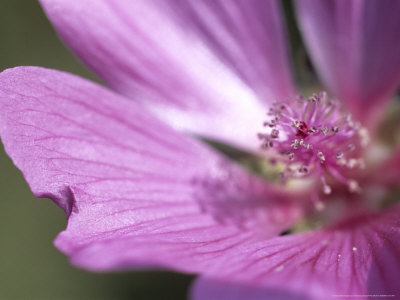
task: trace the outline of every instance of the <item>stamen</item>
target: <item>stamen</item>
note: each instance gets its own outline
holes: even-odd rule
[[[323,192],[326,196],[327,195],[331,194],[332,191],[330,186],[328,185],[323,185]]]
[[[353,180],[349,180],[348,185],[350,192],[359,193],[361,192],[361,189],[357,181]]]
[[[304,178],[314,176],[320,180],[323,194],[327,195],[332,193],[332,187],[326,183],[325,177],[330,180],[335,179],[347,185],[349,190],[356,193],[362,190],[357,182],[344,176],[350,169],[363,168],[365,164],[361,157],[364,147],[368,146],[369,139],[367,130],[362,127],[359,122],[355,121],[350,114],[343,111],[338,101],[329,99],[325,91],[307,98],[301,97],[274,102],[268,114],[272,118],[264,122],[267,132],[258,134],[262,142],[262,148],[279,154],[275,161],[284,163],[285,167],[281,175],[282,180],[286,181],[291,178]]]

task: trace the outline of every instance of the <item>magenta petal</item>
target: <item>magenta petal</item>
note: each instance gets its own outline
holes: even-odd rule
[[[359,119],[367,123],[376,121],[376,117],[381,114],[384,109],[383,103],[391,98],[400,82],[400,41],[399,37],[400,27],[400,1],[394,0],[379,1],[371,0],[354,1],[326,0],[319,1],[309,0],[296,1],[299,20],[307,46],[311,54],[312,59],[325,84],[352,109]]]
[[[311,300],[309,299],[315,300],[315,298],[311,298],[308,296],[286,288],[270,288],[263,286],[254,286],[254,285],[231,281],[217,280],[205,277],[200,277],[195,282],[192,287],[190,300],[218,300],[222,299],[237,300]],[[321,298],[321,300],[325,300],[325,298]]]
[[[250,242],[239,246],[223,257],[208,270],[208,274],[198,280],[192,290],[193,298],[198,300],[209,299],[217,299],[223,293],[226,299],[242,299],[246,295],[245,299],[329,299],[337,295],[347,295],[342,298],[348,299],[355,295],[395,295],[394,300],[400,296],[400,288],[398,281],[400,274],[400,205],[380,215],[360,217],[337,225],[331,228],[315,232],[285,236],[254,243]],[[367,299],[367,296],[360,296],[359,299]]]
[[[175,132],[154,118],[136,104],[100,86],[75,76],[56,71],[33,67],[22,67],[4,71],[0,76],[0,134],[6,150],[23,173],[35,195],[41,197],[49,197],[65,210],[69,218],[67,229],[59,235],[56,241],[57,247],[70,256],[74,263],[95,270],[148,265],[178,268],[190,272],[200,271],[231,247],[246,240],[267,236],[275,235],[300,216],[302,198],[297,195],[295,206],[290,203],[287,196],[248,174],[198,142]]]
[[[122,94],[132,97],[178,128],[252,149],[257,147],[255,136],[262,123],[266,109],[265,103],[291,95],[294,91],[290,71],[283,26],[278,2],[274,0],[225,1],[221,0],[195,1],[184,0],[176,1],[139,0],[133,1],[116,0],[108,1],[87,0],[81,1],[59,0],[40,0],[46,13],[64,41],[79,57],[107,83]]]

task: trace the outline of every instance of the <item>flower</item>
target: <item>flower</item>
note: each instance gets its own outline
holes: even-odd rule
[[[332,297],[400,296],[397,280],[400,268],[400,206],[396,204],[385,210],[372,209],[398,185],[400,149],[393,150],[390,157],[382,162],[374,154],[380,144],[377,126],[400,80],[399,1],[320,1],[304,0],[296,2],[298,18],[313,62],[326,86],[342,104],[322,93],[306,99],[296,99],[288,61],[283,23],[279,3],[273,0],[229,1],[154,1],[40,0],[64,42],[115,91],[70,74],[36,67],[18,67],[0,73],[0,134],[6,151],[21,170],[35,195],[50,198],[66,211],[68,226],[56,239],[55,245],[71,258],[72,263],[89,270],[100,271],[130,268],[159,267],[201,275],[192,289],[193,299],[325,299]],[[178,131],[207,137],[257,152],[260,141],[277,164],[287,164],[282,176],[292,182],[292,177],[307,177],[291,187],[264,180],[250,173],[199,141]],[[326,223],[326,227],[301,233],[277,236],[310,213]],[[269,106],[271,119],[263,120]],[[265,120],[267,127],[262,133],[259,127]],[[371,135],[371,143],[367,144],[366,131]]]

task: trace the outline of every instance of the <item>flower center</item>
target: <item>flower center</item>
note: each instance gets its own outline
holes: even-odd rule
[[[349,178],[352,169],[359,168],[364,168],[364,161],[361,156],[369,141],[368,132],[362,127],[360,123],[353,120],[350,114],[344,111],[337,100],[328,98],[325,91],[307,98],[302,97],[274,102],[268,113],[270,119],[264,123],[267,132],[258,134],[262,144],[262,148],[270,150],[275,154],[272,162],[280,162],[284,164],[284,168],[280,175],[283,182],[291,178],[302,178],[311,177],[320,179],[323,194],[330,194],[333,188],[327,183],[333,179],[347,185],[350,192],[360,192],[360,188],[356,180]]]

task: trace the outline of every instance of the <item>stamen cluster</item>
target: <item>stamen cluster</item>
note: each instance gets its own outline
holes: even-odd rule
[[[364,162],[361,156],[364,148],[368,143],[368,136],[367,132],[360,123],[353,120],[351,115],[343,111],[340,104],[337,100],[328,98],[325,91],[307,98],[301,97],[274,102],[267,115],[271,118],[264,123],[267,133],[258,133],[263,149],[274,150],[275,155],[274,162],[284,162],[284,169],[281,173],[282,180],[286,181],[290,178],[303,178],[317,175],[322,184],[322,190],[324,194],[330,194],[332,190],[328,184],[327,177],[333,178],[347,185],[351,192],[359,192],[360,188],[357,182],[345,177],[349,170],[356,168],[364,168]]]

